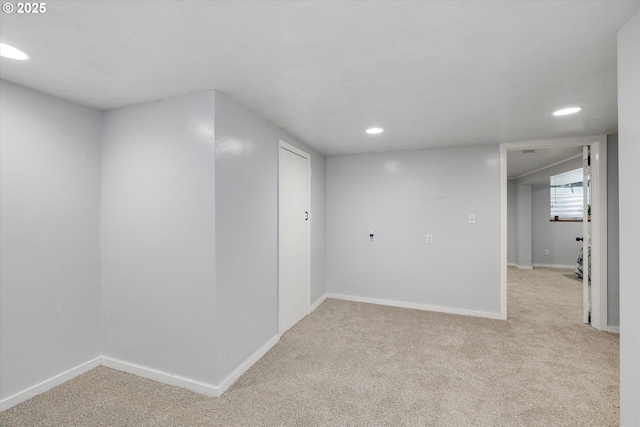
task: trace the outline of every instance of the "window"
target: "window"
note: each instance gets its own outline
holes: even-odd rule
[[[582,220],[583,216],[583,170],[580,168],[550,177],[550,211],[551,219],[562,220]],[[590,191],[588,191],[588,203],[590,203]]]

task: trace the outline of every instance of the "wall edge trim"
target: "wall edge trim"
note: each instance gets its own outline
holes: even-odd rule
[[[311,305],[310,309],[310,313],[311,313],[317,309],[328,297],[328,293],[326,293],[323,295]]]
[[[438,306],[427,304],[414,303],[402,301],[373,298],[329,293],[327,298],[381,305],[404,308],[458,315],[487,318],[492,319],[505,320],[501,313],[497,313],[480,311],[450,307]]]
[[[26,401],[72,379],[101,365],[101,357],[96,358],[88,361],[54,376],[50,378],[12,395],[0,401],[0,413],[10,408]]]
[[[102,366],[114,369],[119,371],[128,373],[169,385],[181,387],[201,394],[213,397],[221,396],[220,387],[195,380],[168,373],[151,368],[119,360],[104,356],[102,356],[101,361]]]
[[[218,396],[220,396],[239,379],[239,377],[243,374],[259,360],[272,348],[280,341],[280,335],[275,335],[251,355],[224,379],[217,388],[218,392]]]
[[[576,265],[569,265],[549,264],[542,264],[534,263],[531,265],[535,268],[549,268],[568,269],[572,269],[572,270],[576,268]]]

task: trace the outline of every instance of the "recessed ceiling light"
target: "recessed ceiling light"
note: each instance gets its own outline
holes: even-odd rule
[[[8,45],[4,43],[0,43],[0,56],[7,58],[19,60],[25,60],[29,59],[29,55],[22,51],[12,46]]]
[[[378,134],[383,132],[383,128],[373,127],[372,128],[368,128],[366,131],[366,133],[371,134]]]
[[[571,108],[566,108],[559,110],[556,111],[552,114],[555,116],[562,116],[567,115],[574,114],[580,111],[581,111],[581,107],[569,107]]]

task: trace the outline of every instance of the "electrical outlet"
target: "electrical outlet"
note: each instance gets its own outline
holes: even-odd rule
[[[544,249],[544,255],[549,255],[549,249]]]
[[[432,234],[427,234],[426,237],[426,243],[428,244],[432,244],[433,242],[433,238]]]

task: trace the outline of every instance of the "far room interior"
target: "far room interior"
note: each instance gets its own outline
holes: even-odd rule
[[[345,410],[307,412],[319,424],[375,423],[363,408],[392,402],[389,422],[442,422],[452,415],[461,424],[480,424],[479,415],[455,409],[482,404],[483,395],[460,385],[460,374],[479,387],[500,374],[505,388],[485,393],[502,410],[490,411],[493,423],[582,420],[587,412],[559,410],[554,399],[547,399],[554,411],[535,411],[536,398],[563,390],[540,382],[529,389],[535,371],[519,372],[531,354],[540,370],[558,368],[588,383],[588,370],[605,363],[615,384],[590,388],[589,400],[604,402],[607,422],[635,426],[640,418],[640,342],[638,338],[640,255],[638,172],[640,1],[575,2],[156,2],[92,2],[6,3],[0,18],[2,53],[0,79],[0,424],[44,422],[64,423],[67,405],[52,404],[61,411],[42,409],[51,393],[106,380],[124,381],[123,373],[196,392],[201,425],[215,405],[228,423],[302,422],[273,403],[280,418],[250,412],[242,393],[271,404],[261,387],[279,387],[278,376],[311,385],[271,395],[284,407],[311,392],[311,403]],[[546,278],[546,270],[575,268],[584,230],[576,218],[562,220],[551,213],[551,177],[583,167],[583,146],[591,146],[591,232],[594,260],[588,323],[553,325],[554,337],[597,343],[600,353],[579,360],[575,371],[554,361],[544,344],[544,320],[526,305],[527,292],[507,292],[508,273],[521,285]],[[412,382],[407,372],[424,373],[424,365],[406,365],[449,349],[461,370],[446,368]],[[358,376],[375,375],[412,384],[393,398],[380,382],[359,386]],[[327,391],[341,374],[350,381],[337,387],[354,400],[344,408]],[[182,413],[171,406],[171,412],[135,412],[152,425]],[[514,330],[535,337],[518,348],[507,339]],[[313,345],[322,340],[323,362],[299,350]],[[429,392],[435,406],[402,405]],[[360,356],[378,355],[385,365],[359,366]],[[510,402],[507,374],[524,384]],[[140,410],[118,392],[104,400],[125,398],[121,413]],[[352,351],[352,371],[339,364],[355,343],[363,345]],[[322,325],[351,334],[333,338]],[[496,353],[514,370],[498,369]],[[105,412],[86,409],[95,422]],[[318,369],[305,374],[301,361]],[[572,307],[582,304],[572,290]]]
[[[606,144],[606,156],[592,156],[586,153],[587,162],[593,162],[593,168],[587,169],[588,182],[585,200],[583,199],[584,147],[590,142],[586,139],[578,139],[565,146],[542,148],[533,144],[530,149],[523,145],[508,151],[507,174],[507,265],[521,269],[548,268],[572,270],[577,279],[582,280],[583,246],[588,246],[586,263],[598,263],[594,270],[606,277],[606,284],[602,291],[603,297],[592,299],[591,273],[587,278],[585,304],[598,304],[594,321],[597,328],[615,332],[619,332],[619,320],[618,235],[616,228],[618,221],[618,175],[617,136],[600,137]],[[605,168],[606,182],[599,187],[605,191],[592,191],[592,182],[599,181],[600,177],[591,178],[591,170],[596,167]],[[594,227],[606,229],[607,233],[603,239],[591,238],[596,231]],[[594,288],[599,289],[604,280],[598,274]],[[592,260],[591,253],[593,244],[598,244],[598,248],[593,250],[597,257]],[[584,323],[591,323],[591,306]],[[595,210],[595,204],[603,205],[604,209]],[[592,203],[594,216],[592,222]],[[589,274],[592,268],[588,265]]]

